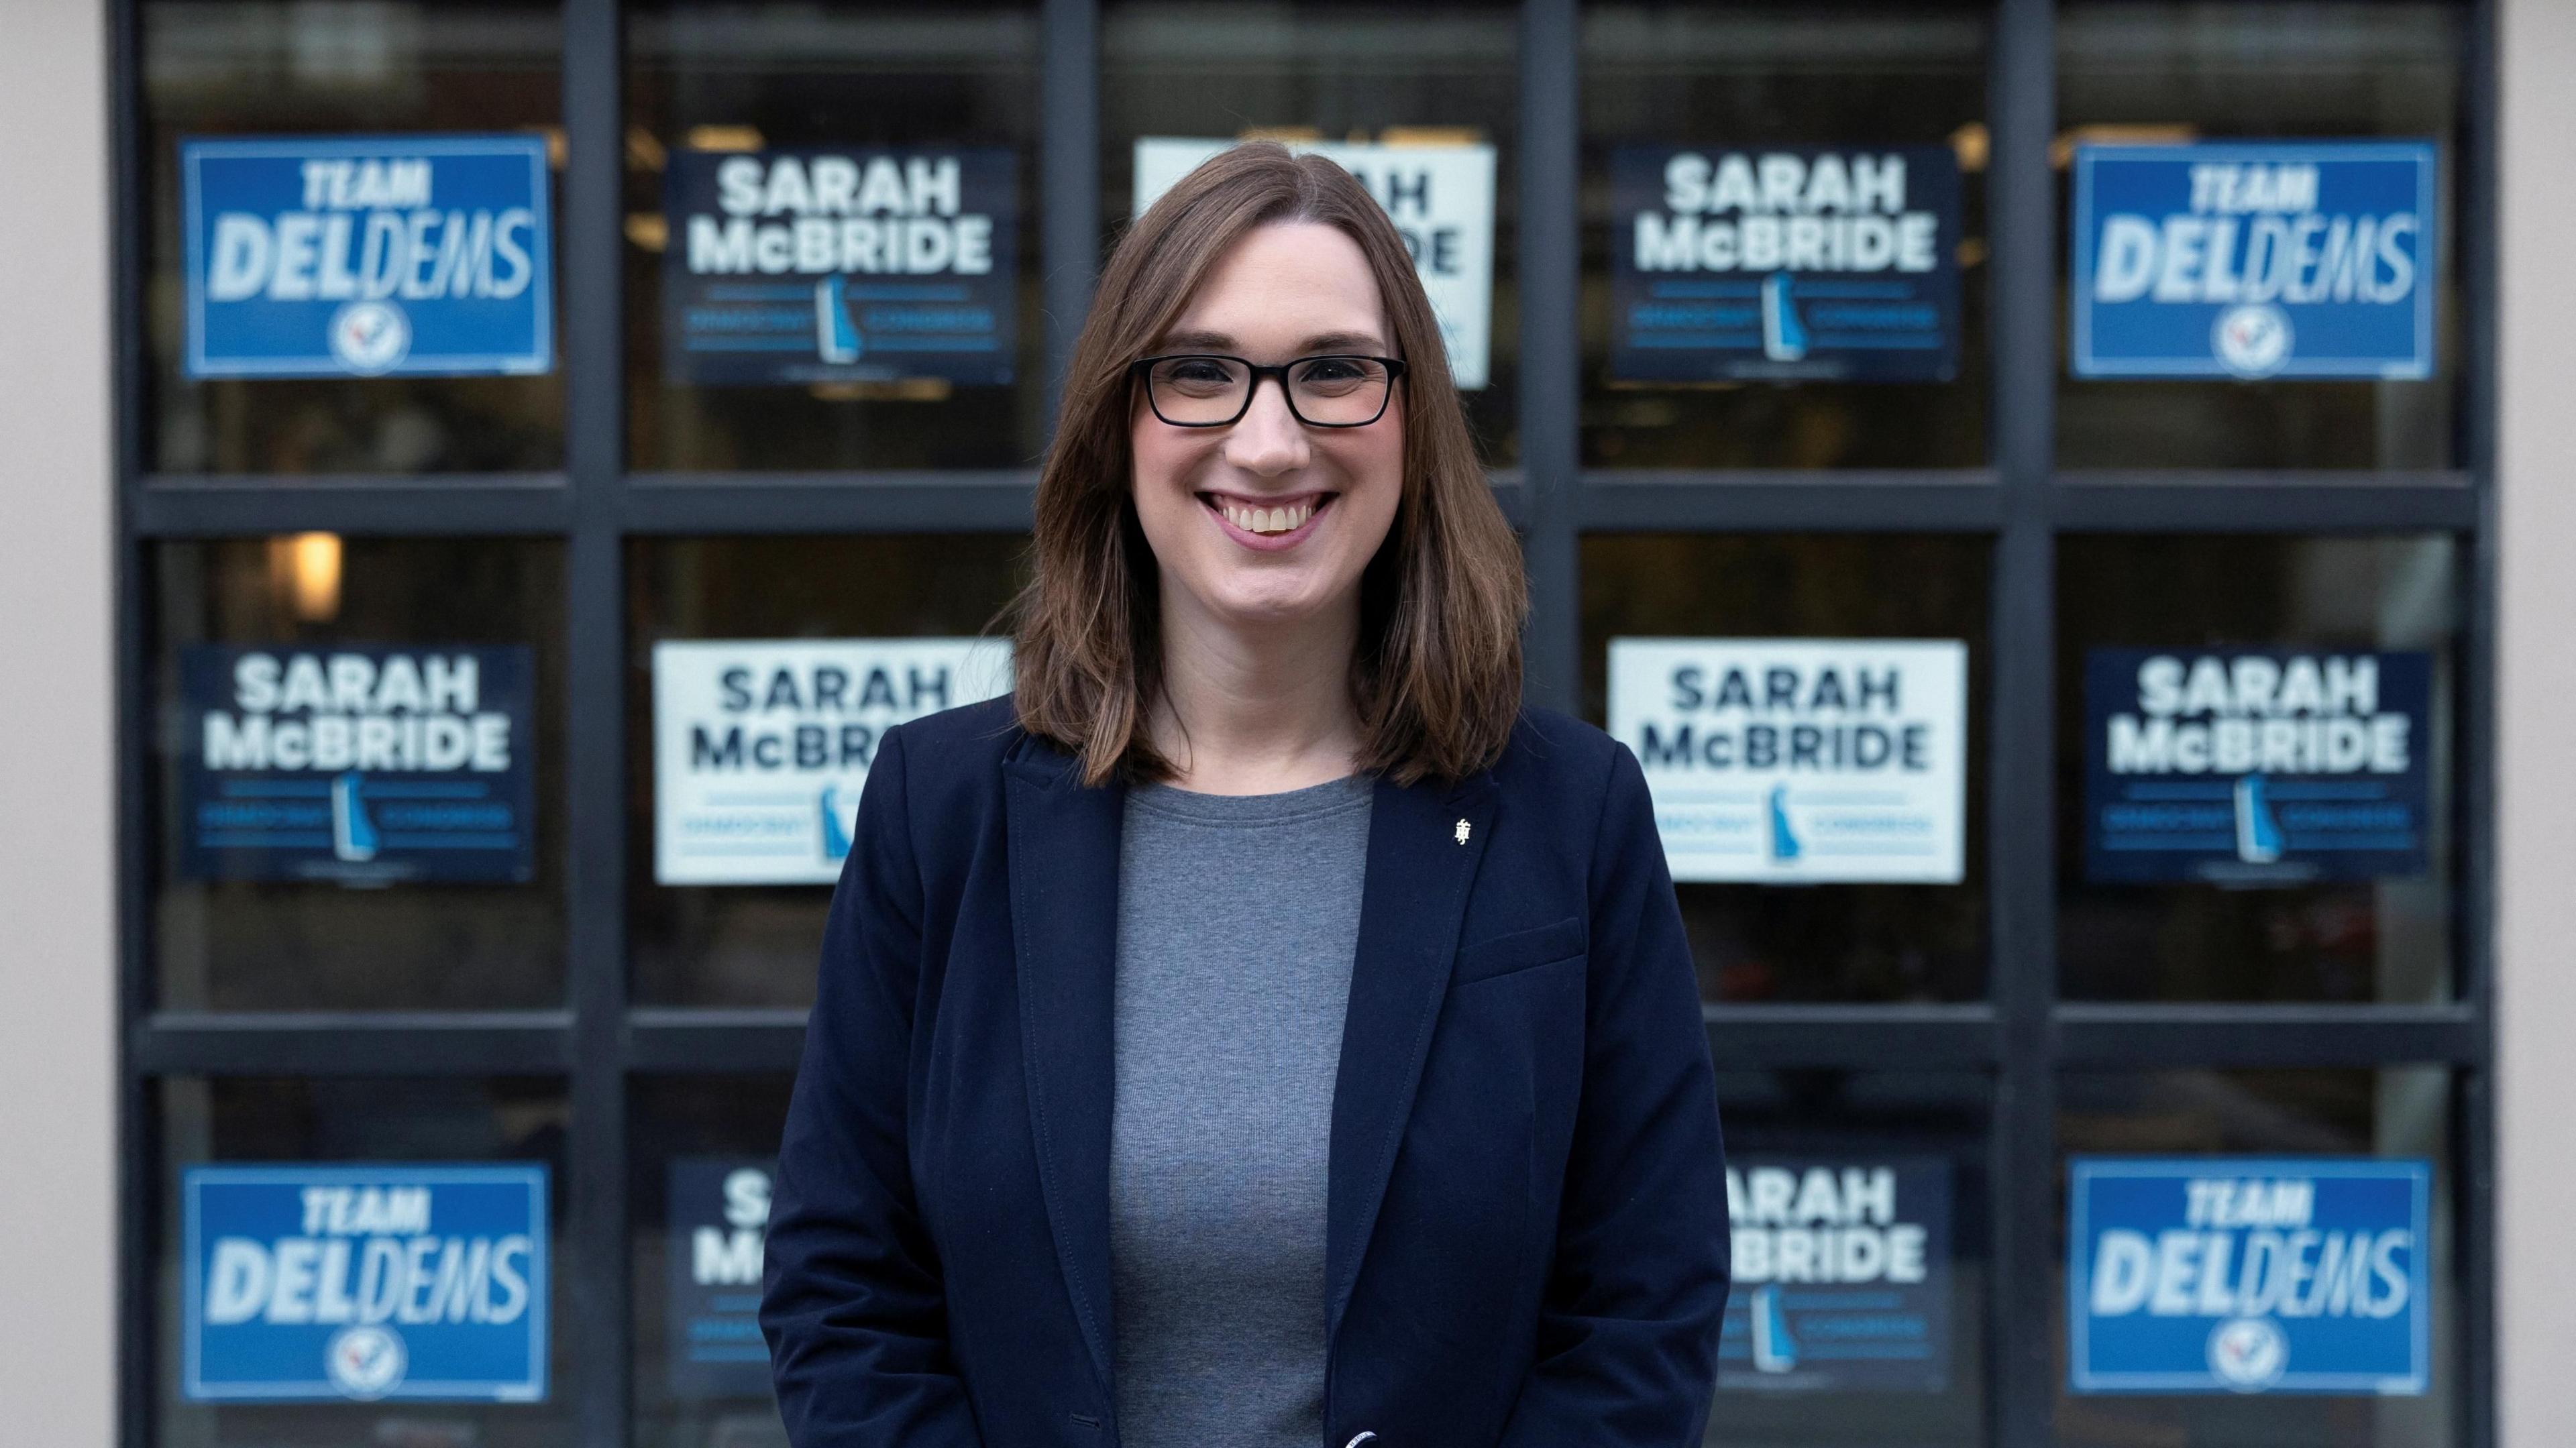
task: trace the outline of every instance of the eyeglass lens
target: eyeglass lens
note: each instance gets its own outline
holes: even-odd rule
[[[1285,383],[1292,411],[1302,420],[1319,425],[1353,425],[1371,422],[1384,410],[1391,382],[1389,368],[1374,359],[1348,356],[1302,358],[1288,364]],[[1212,355],[1163,358],[1146,369],[1153,407],[1165,422],[1187,425],[1231,422],[1246,410],[1254,373],[1242,359]]]

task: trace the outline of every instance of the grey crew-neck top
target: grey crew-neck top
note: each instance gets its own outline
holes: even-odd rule
[[[1331,1109],[1358,930],[1372,789],[1370,776],[1356,775],[1309,788],[1259,796],[1216,796],[1151,785],[1128,790],[1119,866],[1110,1188],[1116,1415],[1123,1448],[1313,1448],[1323,1433],[1327,1169]]]

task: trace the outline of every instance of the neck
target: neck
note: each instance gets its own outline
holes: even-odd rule
[[[1344,777],[1354,771],[1363,735],[1348,683],[1359,623],[1357,598],[1305,618],[1252,624],[1215,618],[1166,587],[1163,603],[1162,690],[1151,711],[1149,725],[1156,748],[1174,767],[1174,784],[1203,793],[1242,795],[1294,790]]]

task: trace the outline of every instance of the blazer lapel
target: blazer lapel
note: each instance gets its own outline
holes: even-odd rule
[[[1430,782],[1401,787],[1380,779],[1373,798],[1359,934],[1331,1115],[1327,1213],[1328,1343],[1337,1332],[1386,1189],[1448,982],[1468,892],[1491,830],[1495,793],[1490,774],[1480,773],[1450,789]]]
[[[1071,759],[1031,742],[1009,763],[1006,814],[1019,1006],[1029,1105],[1046,1207],[1071,1299],[1105,1393],[1112,1393],[1109,1168],[1113,1098],[1114,961],[1123,788],[1082,786]]]

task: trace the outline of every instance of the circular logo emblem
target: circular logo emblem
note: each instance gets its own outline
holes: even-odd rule
[[[2208,1361],[2215,1375],[2233,1389],[2250,1392],[2266,1388],[2281,1377],[2287,1365],[2288,1345],[2281,1328],[2266,1318],[2240,1318],[2226,1321],[2212,1331],[2207,1348]]]
[[[334,1334],[326,1348],[326,1373],[334,1387],[351,1399],[366,1400],[380,1397],[399,1384],[407,1369],[407,1354],[401,1338],[391,1329],[375,1325],[356,1325]]]
[[[2213,330],[2214,355],[2227,370],[2242,378],[2261,378],[2277,372],[2289,358],[2293,340],[2290,320],[2279,308],[2266,304],[2247,304],[2228,309],[2220,315]]]
[[[350,371],[360,375],[378,375],[396,366],[407,354],[411,339],[408,320],[398,306],[386,301],[367,300],[348,303],[333,316],[328,331],[333,357]]]

